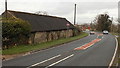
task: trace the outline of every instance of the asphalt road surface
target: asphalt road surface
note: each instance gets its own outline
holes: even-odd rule
[[[58,46],[37,52],[36,53],[25,56],[19,57],[14,59],[3,61],[3,66],[26,66],[28,68],[33,68],[37,66],[39,67],[40,66],[44,66],[44,68],[48,68],[54,66],[109,66],[110,63],[114,54],[116,46],[116,41],[114,36],[110,34],[106,35],[103,35],[99,33],[98,34],[92,35],[90,35],[86,37],[79,40],[78,40],[68,43]]]

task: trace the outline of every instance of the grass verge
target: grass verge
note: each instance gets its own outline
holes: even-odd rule
[[[120,55],[120,37],[116,38],[118,39],[118,49],[119,57]],[[120,63],[120,57],[119,58],[119,65]]]
[[[120,56],[119,58],[120,54],[120,34],[116,33],[111,33],[114,35],[119,35],[119,37],[117,37],[118,43],[118,62],[120,65]]]
[[[15,47],[10,48],[5,50],[2,50],[2,54],[4,55],[8,55],[15,54],[23,53],[31,51],[35,51],[49,48],[55,46],[65,43],[76,40],[82,38],[86,36],[88,36],[88,34],[87,33],[83,33],[83,31],[80,35],[68,38],[63,38],[56,40],[51,41],[42,43],[29,45],[19,45]]]

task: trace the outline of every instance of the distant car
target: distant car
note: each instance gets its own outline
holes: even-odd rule
[[[106,29],[105,31],[104,29],[103,34],[109,34],[109,33]]]
[[[91,30],[90,35],[94,35],[95,33],[96,32],[92,31]]]

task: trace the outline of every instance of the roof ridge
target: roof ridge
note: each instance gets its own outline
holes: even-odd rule
[[[12,12],[21,13],[33,15],[42,16],[51,17],[58,18],[62,18],[63,20],[63,17],[52,16],[48,15],[41,15],[33,13],[26,12],[16,11],[11,10],[7,10],[7,11]]]

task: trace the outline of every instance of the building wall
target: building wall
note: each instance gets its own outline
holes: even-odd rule
[[[34,43],[34,39],[35,33],[31,33],[31,35],[28,42],[30,44]]]
[[[38,43],[50,41],[62,38],[66,38],[74,36],[80,34],[78,33],[77,33],[73,30],[72,29],[68,29],[68,30],[54,31],[46,32],[39,32],[31,33],[31,35],[29,39],[28,43],[32,44],[33,43]],[[9,12],[7,14],[8,19],[9,17],[13,17],[16,18],[14,15]],[[5,13],[4,12],[3,17],[5,17]]]
[[[34,43],[46,42],[47,40],[47,36],[46,32],[36,32],[35,35],[34,39]]]
[[[38,32],[31,34],[31,36],[29,40],[30,45],[31,44],[34,43],[38,43],[50,41],[55,40],[62,38],[66,38],[71,37],[74,35],[74,31],[71,29],[69,30],[64,30],[58,31],[44,32]]]

